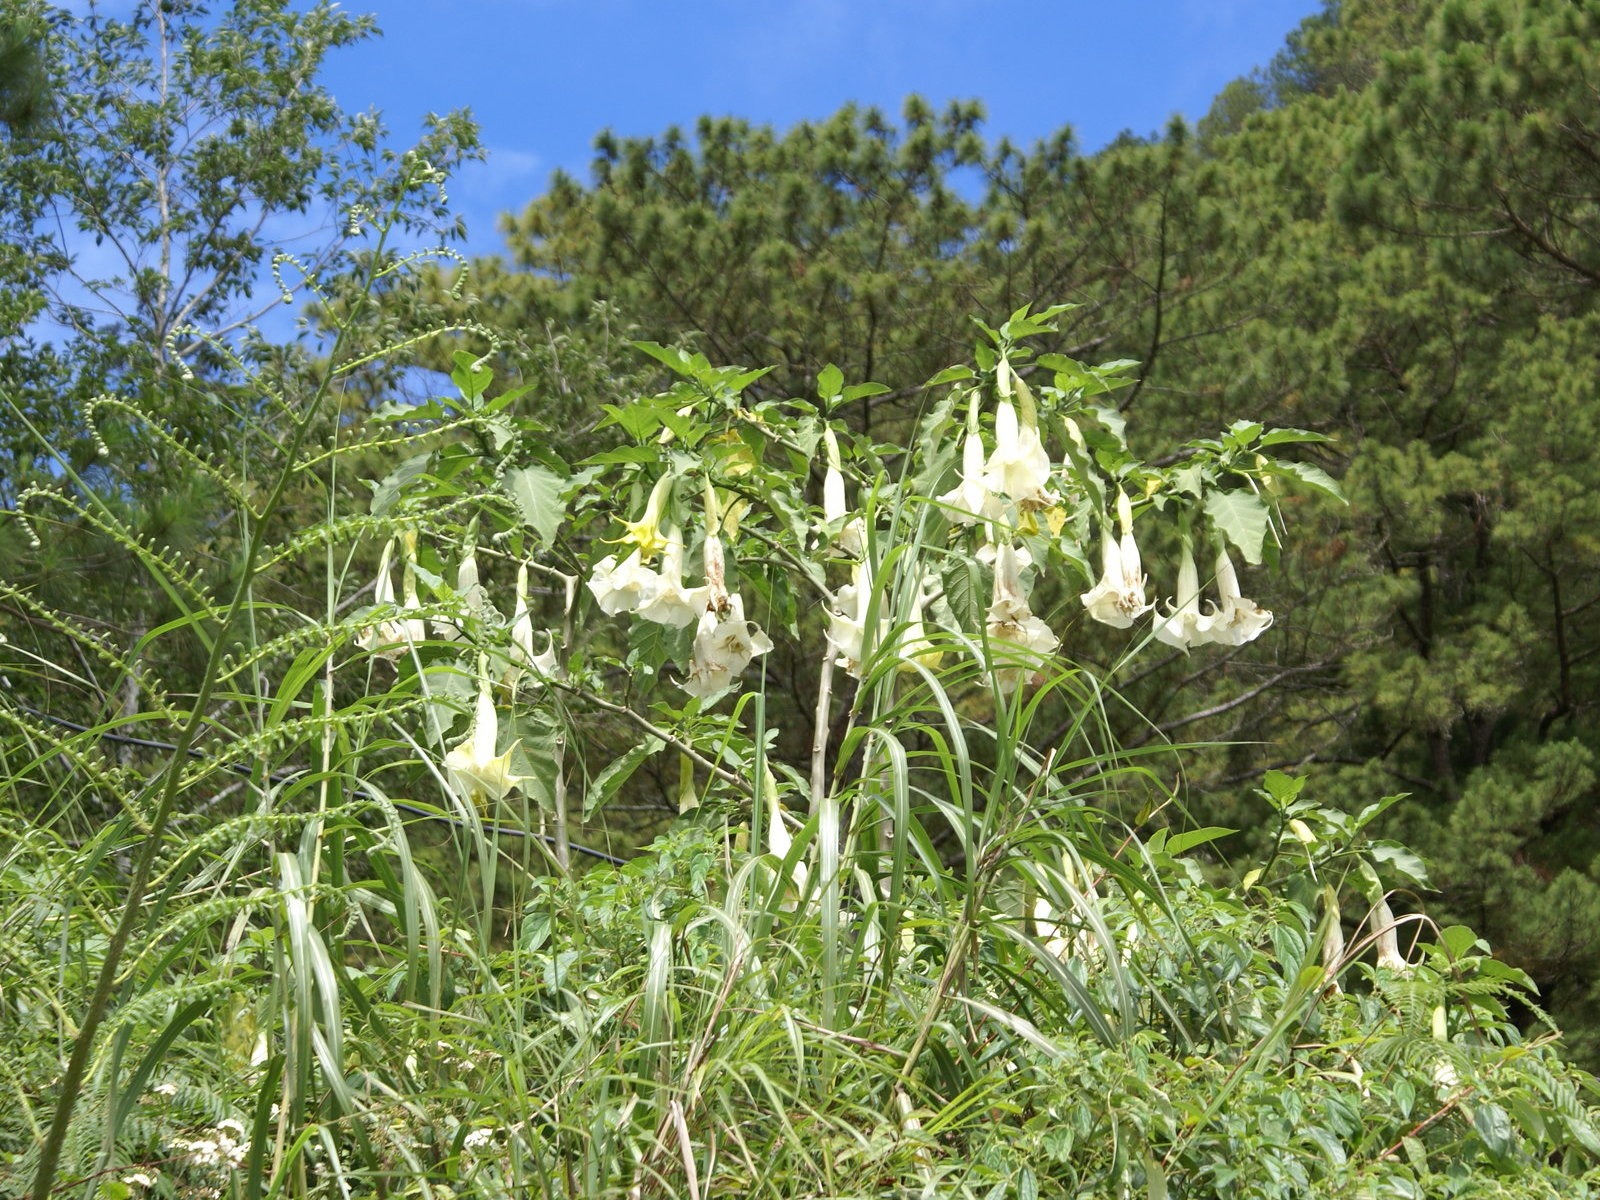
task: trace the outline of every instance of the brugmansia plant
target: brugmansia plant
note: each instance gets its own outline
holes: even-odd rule
[[[1086,365],[1036,348],[1064,309],[1019,310],[926,387],[927,406],[902,445],[857,435],[842,414],[889,391],[822,368],[810,399],[765,394],[762,373],[643,343],[664,374],[662,391],[604,407],[587,458],[558,457],[526,387],[502,391],[471,352],[457,354],[456,396],[383,409],[377,436],[352,445],[316,412],[337,381],[375,360],[349,304],[325,385],[302,409],[267,492],[236,490],[251,523],[240,566],[222,583],[128,539],[182,614],[150,636],[149,652],[188,638],[207,650],[199,683],[178,689],[143,664],[103,658],[81,617],[35,610],[112,675],[137,672],[149,707],[77,729],[7,702],[0,933],[8,964],[0,1010],[10,1115],[0,1118],[0,1163],[42,1200],[64,1184],[109,1196],[1186,1195],[1440,1194],[1581,1195],[1600,1143],[1581,1076],[1509,1019],[1528,991],[1468,930],[1434,928],[1393,890],[1424,885],[1423,864],[1373,832],[1385,801],[1351,817],[1305,796],[1306,780],[1271,773],[1261,796],[1277,827],[1270,858],[1227,887],[1214,854],[1227,830],[1175,824],[1183,748],[1125,752],[1108,733],[1115,686],[1058,654],[1079,623],[1122,643],[1129,664],[1156,638],[1198,653],[1271,635],[1272,615],[1244,596],[1235,561],[1270,570],[1282,518],[1273,501],[1295,486],[1338,495],[1332,480],[1282,452],[1316,435],[1241,422],[1151,463],[1134,454],[1113,401],[1135,364]],[[671,829],[617,870],[590,841],[644,800],[676,813]],[[339,511],[333,479],[342,462],[397,444],[406,452],[360,515]],[[327,518],[274,538],[273,506],[307,478],[326,482]],[[120,533],[79,478],[14,515],[37,524],[48,509]],[[324,572],[324,607],[306,612],[273,573],[309,558]],[[1149,573],[1138,541],[1179,547],[1175,571]],[[114,820],[71,837],[90,797],[110,797]],[[105,756],[132,727],[147,760]],[[39,657],[29,670],[52,680],[70,669]],[[368,287],[394,268],[377,253]]]

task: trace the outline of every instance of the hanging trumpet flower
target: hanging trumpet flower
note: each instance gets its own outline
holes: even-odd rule
[[[1211,628],[1215,620],[1214,614],[1204,612],[1200,602],[1198,573],[1188,535],[1185,532],[1181,551],[1175,602],[1169,605],[1168,617],[1157,621],[1154,632],[1156,639],[1164,643],[1185,650],[1209,641]]]
[[[1273,614],[1241,594],[1237,576],[1231,559],[1225,547],[1219,550],[1216,566],[1216,576],[1220,602],[1209,632],[1210,640],[1220,644],[1238,646],[1255,639],[1272,624]]]
[[[473,721],[466,738],[446,755],[445,764],[457,786],[478,803],[498,801],[527,778],[514,774],[510,762],[516,743],[497,756],[495,752],[498,739],[498,720],[492,697],[486,656],[480,655],[478,662],[478,692]]]
[[[359,648],[386,659],[393,659],[401,655],[412,645],[425,641],[427,634],[426,622],[419,615],[394,617],[362,632],[355,641]],[[408,530],[400,539],[404,563],[403,567],[401,612],[415,614],[421,607],[417,596],[414,564],[416,533]],[[396,604],[390,564],[396,540],[390,538],[381,555],[379,569],[374,585],[374,604],[379,606]]]
[[[1133,536],[1131,501],[1119,488],[1117,504],[1118,519],[1121,529],[1121,539],[1113,539],[1110,527],[1104,529],[1102,545],[1102,573],[1099,582],[1080,598],[1091,619],[1118,628],[1128,628],[1154,606],[1146,602],[1144,589],[1147,579],[1142,570],[1140,554]]]
[[[983,468],[982,483],[989,491],[1005,494],[1020,506],[1038,509],[1058,503],[1059,498],[1048,489],[1051,473],[1050,459],[1043,446],[1037,424],[1037,412],[1026,386],[1014,373],[1006,359],[1001,359],[997,371],[997,384],[1000,397],[996,410],[995,427],[996,447]],[[1011,398],[1015,394],[1023,403],[1023,413],[1020,422]]]
[[[993,597],[986,627],[993,657],[1002,665],[992,672],[1001,689],[1010,690],[1034,674],[1043,658],[1051,654],[1059,644],[1059,640],[1044,621],[1033,614],[1020,580],[1020,564],[1014,547],[1008,542],[1001,542],[996,555]]]

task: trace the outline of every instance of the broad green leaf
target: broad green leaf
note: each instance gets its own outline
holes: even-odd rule
[[[645,739],[608,764],[592,782],[586,792],[582,815],[587,819],[612,799],[621,788],[642,764],[662,749],[665,744],[661,739],[652,736]]]
[[[984,598],[983,583],[977,564],[965,556],[952,556],[941,569],[941,578],[944,586],[945,598],[958,625],[968,632],[978,629],[984,622],[987,602]]]
[[[1259,565],[1262,560],[1262,549],[1269,525],[1269,513],[1265,504],[1253,493],[1246,491],[1212,491],[1207,494],[1204,505],[1208,517],[1214,526],[1223,532],[1250,565]]]
[[[836,365],[829,363],[817,374],[817,393],[819,398],[826,403],[831,401],[839,396],[843,387],[844,379],[843,373]]]
[[[469,408],[476,408],[479,401],[493,379],[493,372],[485,365],[480,357],[458,349],[453,356],[454,366],[450,377],[460,391]]]
[[[387,475],[374,489],[371,509],[373,516],[386,516],[392,511],[408,485],[426,472],[431,456],[425,452],[407,459]]]
[[[1515,1148],[1516,1142],[1514,1127],[1508,1114],[1497,1104],[1485,1103],[1475,1106],[1473,1113],[1473,1125],[1490,1153],[1499,1158],[1509,1157]]]
[[[1217,826],[1209,826],[1188,831],[1171,836],[1167,844],[1167,851],[1175,856],[1194,848],[1231,835],[1237,831],[1229,828]]]
[[[1346,499],[1338,482],[1320,468],[1313,464],[1302,462],[1279,461],[1274,466],[1283,473],[1293,476],[1306,485],[1341,502]]]
[[[1261,436],[1258,444],[1262,449],[1275,445],[1306,443],[1326,443],[1332,441],[1327,436],[1307,430],[1292,428],[1277,428],[1268,431]]]
[[[924,383],[923,388],[929,388],[953,382],[971,380],[974,376],[973,370],[964,365],[957,365],[943,369]]]
[[[534,465],[508,471],[502,479],[502,486],[514,501],[525,524],[534,530],[543,544],[548,546],[554,542],[558,528],[565,514],[565,506],[560,494],[564,480],[553,472],[541,466]]]

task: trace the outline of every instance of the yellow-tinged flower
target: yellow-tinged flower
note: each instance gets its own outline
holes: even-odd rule
[[[904,672],[913,671],[918,664],[932,670],[938,668],[943,658],[943,651],[936,648],[929,637],[924,617],[926,599],[919,582],[912,599],[910,619],[902,635],[899,648],[900,662],[899,669]]]
[[[671,474],[663,474],[653,488],[644,513],[638,521],[622,521],[625,531],[624,536],[616,541],[634,545],[642,561],[648,561],[666,548],[667,539],[659,526],[671,491],[672,479]]]
[[[1154,606],[1146,602],[1144,590],[1146,581],[1138,548],[1133,537],[1131,504],[1126,494],[1118,491],[1118,513],[1122,531],[1120,540],[1115,540],[1109,527],[1103,532],[1101,579],[1091,590],[1080,597],[1091,618],[1117,628],[1128,628]]]
[[[495,752],[498,739],[498,720],[491,693],[485,658],[479,657],[478,692],[473,722],[466,738],[446,755],[445,764],[456,784],[463,792],[478,800],[497,801],[528,778],[516,775],[509,764],[517,742],[497,756]]]

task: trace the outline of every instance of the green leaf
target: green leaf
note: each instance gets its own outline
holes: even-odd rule
[[[533,465],[508,471],[502,479],[502,486],[515,503],[525,524],[535,531],[542,543],[548,546],[554,542],[558,528],[565,514],[565,505],[560,495],[564,479],[542,466]]]
[[[1485,948],[1479,938],[1469,927],[1461,925],[1452,925],[1441,930],[1439,936],[1441,942],[1453,958],[1463,957]]]
[[[1320,468],[1313,464],[1302,462],[1280,461],[1274,465],[1280,472],[1294,477],[1307,486],[1342,502],[1346,499],[1338,482]]]
[[[957,365],[943,369],[924,383],[923,388],[929,388],[953,382],[970,380],[975,377],[973,371],[965,365]]]
[[[817,383],[817,394],[824,403],[830,402],[840,395],[844,382],[843,372],[833,363],[829,363],[818,372]]]
[[[644,762],[664,748],[665,742],[651,735],[608,764],[592,782],[586,792],[582,814],[586,820],[605,804],[612,800],[620,789]]]
[[[1515,1148],[1515,1132],[1510,1118],[1504,1109],[1493,1103],[1476,1105],[1473,1115],[1473,1125],[1491,1154],[1499,1158],[1509,1157]]]
[[[985,619],[986,605],[982,581],[978,565],[964,556],[951,556],[941,570],[945,598],[958,625],[965,631],[972,632],[981,627]]]
[[[375,516],[383,516],[391,512],[401,497],[407,485],[425,474],[431,457],[429,453],[425,452],[407,459],[392,471],[375,487],[370,511]]]
[[[1173,835],[1167,843],[1167,852],[1175,856],[1194,848],[1233,834],[1237,830],[1218,826],[1208,826]]]
[[[1262,549],[1269,526],[1269,513],[1267,507],[1254,493],[1246,491],[1213,491],[1207,494],[1204,504],[1207,516],[1215,527],[1222,531],[1251,565],[1259,565],[1262,560]]]
[[[865,382],[849,386],[843,390],[842,399],[847,402],[889,393],[891,389],[882,383]]]
[[[1276,445],[1304,443],[1327,443],[1332,440],[1324,435],[1310,431],[1293,428],[1277,428],[1264,433],[1258,443],[1259,447],[1264,448]]]
[[[477,407],[477,403],[493,380],[493,372],[484,364],[479,356],[458,349],[453,356],[455,365],[451,373],[451,378],[470,407]]]
[[[1268,770],[1263,777],[1264,789],[1276,808],[1284,810],[1297,799],[1306,782],[1306,777],[1294,777],[1277,770]]]

